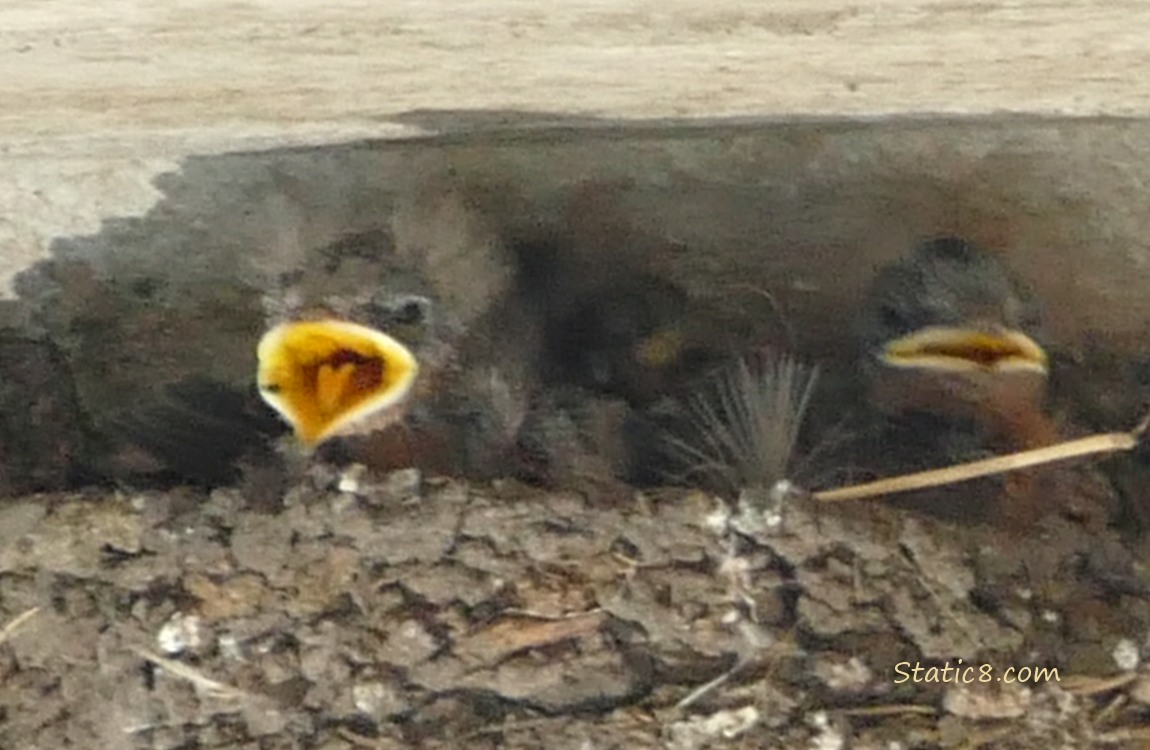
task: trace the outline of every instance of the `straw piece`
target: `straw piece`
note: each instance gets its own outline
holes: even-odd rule
[[[1148,422],[1145,418],[1133,431],[1101,434],[1044,447],[938,469],[903,475],[871,482],[812,493],[816,500],[831,502],[870,498],[944,485],[1088,455],[1130,450],[1136,446]]]
[[[0,630],[0,644],[2,644],[10,638],[40,611],[41,607],[33,607],[14,618]]]
[[[232,699],[246,697],[246,693],[234,687],[217,681],[205,675],[187,664],[163,657],[139,646],[128,646],[129,650],[166,671],[172,675],[186,680],[215,697],[227,699]]]

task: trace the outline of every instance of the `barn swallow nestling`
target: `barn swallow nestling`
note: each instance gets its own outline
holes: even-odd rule
[[[380,429],[397,421],[400,407],[411,390],[419,368],[414,355],[396,339],[372,328],[343,320],[323,319],[280,324],[266,333],[258,344],[258,385],[262,398],[290,424],[300,442],[312,447],[334,436]]]
[[[921,413],[976,422],[1007,449],[1028,448],[1057,439],[1041,416],[1048,374],[1048,355],[1033,337],[1038,325],[1038,312],[1024,287],[1011,277],[995,257],[958,238],[942,237],[922,242],[910,256],[879,271],[862,310],[861,323],[873,404],[891,414]]]
[[[570,309],[564,309],[548,318],[545,354],[550,366],[550,381],[580,386],[603,393],[622,397],[633,403],[649,403],[702,370],[713,358],[713,352],[699,342],[690,327],[689,301],[684,291],[659,279],[640,274],[626,283],[618,283],[585,292]]]
[[[887,454],[904,454],[927,463],[955,463],[993,453],[1022,450],[1055,443],[1062,439],[1059,428],[1043,409],[1050,363],[1047,353],[1034,337],[1039,326],[1038,310],[1026,288],[1011,276],[996,257],[959,238],[941,236],[921,243],[910,256],[880,270],[872,284],[860,318],[870,402],[889,417],[883,438]],[[984,510],[1002,515],[1010,525],[1027,525],[1037,518],[1042,507],[1054,501],[1044,496],[1049,487],[1039,473],[1021,472],[1003,478],[1002,499]],[[973,506],[941,510],[945,513],[981,515]],[[895,466],[897,472],[925,468],[914,464]],[[989,494],[965,489],[975,499],[989,499]]]

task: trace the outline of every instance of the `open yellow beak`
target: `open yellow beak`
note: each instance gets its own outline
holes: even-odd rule
[[[290,323],[274,327],[262,337],[257,349],[259,390],[263,399],[291,425],[297,437],[305,444],[316,445],[401,403],[410,391],[418,371],[417,360],[407,348],[392,337],[371,328],[340,320],[322,320]]]
[[[1019,331],[1007,330],[993,333],[976,329],[944,327],[927,327],[889,342],[884,347],[880,357],[885,364],[896,367],[941,370],[955,372],[983,371],[994,372],[1028,372],[1046,375],[1048,371],[1048,357],[1044,350],[1029,337]]]

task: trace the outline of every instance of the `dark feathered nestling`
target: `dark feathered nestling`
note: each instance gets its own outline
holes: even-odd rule
[[[997,432],[1009,428],[1005,423],[1021,413],[1041,408],[1048,371],[1048,355],[1035,339],[1039,316],[1027,290],[1009,274],[996,257],[959,238],[943,237],[922,242],[911,255],[879,271],[860,313],[860,335],[866,351],[864,369],[871,381],[872,401],[882,410],[894,413],[919,412],[980,420]]]

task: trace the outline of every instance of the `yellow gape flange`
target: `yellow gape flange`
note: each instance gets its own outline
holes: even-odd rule
[[[418,371],[418,364],[412,353],[396,339],[371,328],[342,320],[322,320],[290,323],[277,326],[264,335],[258,345],[258,384],[262,398],[290,424],[299,440],[308,445],[316,445],[334,436],[376,429],[394,420],[397,405],[401,404],[409,393]]]

